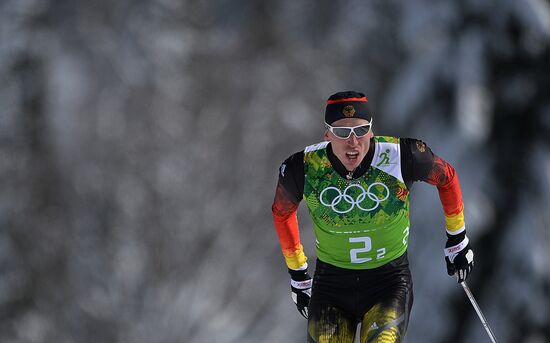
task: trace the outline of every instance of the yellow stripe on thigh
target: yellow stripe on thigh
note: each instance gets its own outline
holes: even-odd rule
[[[361,342],[370,343],[394,343],[402,341],[403,330],[405,319],[405,313],[389,306],[384,306],[380,304],[376,304],[364,315],[361,326]]]

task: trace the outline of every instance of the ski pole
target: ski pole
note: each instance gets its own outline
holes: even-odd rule
[[[465,281],[464,281],[460,283],[469,299],[476,312],[482,323],[490,338],[493,343],[497,343],[497,342],[496,338],[488,324],[480,308]]]

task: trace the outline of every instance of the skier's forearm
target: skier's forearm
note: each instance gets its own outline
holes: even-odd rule
[[[463,209],[464,209],[459,181],[454,168],[447,162],[437,156],[434,156],[434,165],[428,177],[427,182],[437,187],[440,199],[445,215],[446,227],[449,233],[456,233],[463,230],[465,226]]]
[[[304,253],[302,244],[300,243],[300,239],[296,211],[285,219],[285,216],[280,216],[277,211],[275,205],[273,207],[273,215],[275,227],[286,263],[288,268],[293,269],[301,269],[305,264],[307,259]]]
[[[288,268],[293,269],[301,269],[307,266],[306,262],[307,258],[304,253],[302,244],[300,242],[300,238],[298,226],[297,215],[298,204],[292,201],[282,185],[279,182],[277,189],[274,202],[272,206],[273,219],[275,227],[286,263]]]

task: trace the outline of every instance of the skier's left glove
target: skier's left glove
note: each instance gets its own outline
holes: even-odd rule
[[[471,248],[465,231],[461,232],[461,233],[454,235],[447,233],[447,240],[444,251],[448,274],[451,276],[456,275],[458,284],[465,281],[471,272],[474,265],[474,253]]]
[[[303,316],[307,319],[308,317],[308,308],[311,295],[312,280],[306,269],[304,270],[298,270],[288,269],[289,273],[291,276],[291,295],[293,300],[296,305],[299,312]]]

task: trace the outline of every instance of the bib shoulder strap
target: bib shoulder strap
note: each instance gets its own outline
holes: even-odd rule
[[[304,153],[306,153],[322,149],[326,148],[329,143],[328,141],[323,141],[325,142],[322,142],[307,146],[304,150]]]
[[[401,170],[401,156],[399,138],[387,136],[375,136],[375,149],[373,158],[371,163],[371,167],[376,168],[384,172],[393,176],[402,182],[404,182]]]

